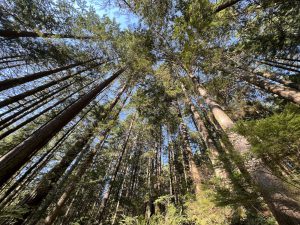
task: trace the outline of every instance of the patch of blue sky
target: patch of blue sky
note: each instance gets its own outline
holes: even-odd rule
[[[127,10],[122,9],[118,7],[113,4],[105,4],[105,6],[103,6],[102,1],[88,0],[88,5],[94,8],[97,14],[101,17],[106,16],[108,17],[119,24],[121,30],[132,29],[133,29],[139,26],[139,21],[140,21],[139,17],[132,13]]]

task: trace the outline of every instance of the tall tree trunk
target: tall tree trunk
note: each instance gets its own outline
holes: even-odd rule
[[[85,117],[93,108],[92,106],[90,109],[86,111],[78,121],[70,128],[68,130],[62,137],[57,140],[53,147],[46,151],[29,169],[20,177],[18,179],[13,185],[8,188],[3,196],[0,200],[1,204],[0,209],[8,202],[9,202],[12,197],[20,190],[22,186],[26,185],[27,181],[31,181],[33,176],[37,174],[38,171],[50,160],[54,153],[61,145],[66,138],[73,132],[75,128]],[[30,176],[28,177],[29,174],[31,174]],[[6,200],[3,202],[1,201]],[[31,173],[33,171],[32,175]]]
[[[197,129],[204,142],[206,146],[209,151],[210,159],[213,165],[216,176],[226,180],[228,176],[226,172],[221,168],[220,169],[218,165],[218,161],[219,153],[217,147],[215,146],[207,128],[206,128],[205,124],[196,108],[189,97],[187,93],[186,89],[182,83],[181,87],[185,96],[185,100],[187,103],[192,113],[194,119],[196,123]]]
[[[214,13],[217,13],[225,9],[230,7],[239,2],[243,0],[228,0],[226,1],[223,3],[222,3],[219,5],[214,9]]]
[[[251,76],[242,76],[242,79],[249,83],[250,83],[270,93],[275,94],[283,98],[293,102],[299,105],[300,105],[300,91],[298,91],[295,89],[279,84],[274,84],[267,80],[263,78],[261,78],[257,76],[249,75]]]
[[[119,204],[120,206],[120,201],[122,197],[124,187],[126,178],[127,176],[129,166],[127,164],[125,171],[123,179],[121,185],[120,190],[118,192],[117,198],[117,202],[115,210],[115,212],[112,218],[112,223],[110,224],[114,225],[115,223],[118,212]]]
[[[92,39],[92,37],[88,36],[79,36],[64,34],[43,33],[39,32],[23,31],[5,30],[0,30],[0,37],[11,38],[30,37],[37,38],[35,37],[53,38],[61,38],[80,39]]]
[[[2,91],[25,83],[39,79],[52,74],[56,73],[73,68],[79,66],[84,65],[97,59],[94,58],[93,59],[82,62],[75,63],[65,66],[50,70],[39,72],[21,77],[8,79],[1,81],[0,82],[0,91]]]
[[[76,185],[76,183],[79,179],[85,172],[89,165],[92,163],[93,159],[97,152],[97,148],[96,148],[92,150],[92,151],[80,167],[76,175],[73,180],[70,181],[70,183],[64,192],[59,199],[54,208],[47,216],[43,222],[42,223],[46,225],[48,225],[53,224],[53,223],[57,217],[61,209],[64,205],[70,195],[71,191],[75,189]],[[134,119],[133,119],[129,128],[128,134],[124,144],[122,148],[122,151],[120,156],[110,183],[113,182],[114,184],[117,175],[120,168],[123,157],[127,148],[133,125]],[[106,201],[103,202],[104,208],[102,208],[102,211],[105,207],[110,194],[111,188],[112,187],[110,184]],[[101,147],[103,142],[102,140]]]
[[[260,159],[253,159],[255,158],[249,160],[245,165],[253,180],[256,183],[260,190],[264,199],[268,205],[276,219],[280,225],[295,225],[299,224],[300,218],[300,207],[298,203],[290,192],[285,186],[280,179],[275,176],[263,163]],[[228,136],[230,141],[234,147],[235,150],[241,154],[245,154],[250,152],[250,145],[246,138],[233,131],[232,130],[234,123],[230,118],[224,111],[219,104],[212,100],[205,89],[199,84],[197,79],[192,73],[188,73],[188,74],[195,86],[200,96],[204,98],[205,103],[209,106],[216,120]]]
[[[263,61],[277,65],[287,66],[288,67],[292,67],[299,68],[300,70],[300,65],[295,64],[291,63],[282,62],[274,61],[266,59]]]
[[[299,91],[300,91],[300,84],[295,83],[289,80],[283,78],[279,78],[278,75],[270,73],[271,72],[264,72],[262,73],[258,73],[259,76],[266,78],[279,83],[288,87],[296,89]]]
[[[76,94],[80,91],[86,87],[83,87],[81,88],[75,92],[74,92],[66,97],[58,101],[52,105],[44,109],[37,114],[29,118],[22,122],[10,129],[4,132],[0,135],[0,140],[1,140],[9,135],[14,132],[23,127],[29,123],[33,121],[39,117],[43,115],[49,111],[53,109],[57,106],[64,102],[71,97]],[[87,85],[88,86],[95,82],[95,80]],[[69,105],[72,105],[74,101],[71,101],[73,102]],[[17,119],[19,118],[14,118]]]
[[[44,96],[31,104],[27,106],[25,106],[20,110],[9,116],[1,120],[0,121],[1,128],[0,129],[1,131],[3,128],[7,127],[7,122],[13,119],[15,121],[16,121],[16,117],[24,112],[25,112],[33,107],[38,105],[38,104],[43,102],[49,98],[54,96],[56,94],[63,90],[64,90],[72,84],[68,84],[70,85],[66,85],[61,88],[54,91],[55,92],[50,92],[50,93]],[[25,114],[23,114],[22,117],[25,115],[27,115],[27,113]],[[6,123],[5,127],[3,125]],[[49,103],[49,100],[48,101]]]
[[[52,81],[40,86],[29,90],[14,96],[8,98],[0,102],[0,108],[16,102],[30,96],[42,91],[50,87],[60,83],[73,77],[86,71],[91,68],[87,68],[89,69],[85,69],[61,78],[57,80]],[[96,65],[92,66],[94,67],[100,65],[98,64]]]
[[[190,166],[189,168],[191,177],[195,186],[195,194],[198,195],[201,193],[201,176],[194,160],[192,150],[190,146],[189,139],[189,137],[186,125],[182,122],[180,125],[180,129],[182,137],[184,142],[184,146],[183,147],[188,157],[189,162]]]
[[[299,73],[300,71],[300,70],[288,67],[288,66],[281,65],[277,63],[275,63],[277,64],[273,63],[262,61],[263,62],[259,62],[261,63],[269,66],[278,68],[289,71]]]
[[[95,124],[87,125],[88,129],[84,131],[84,135],[76,141],[74,145],[67,151],[65,155],[60,162],[45,175],[41,180],[34,191],[31,192],[30,195],[25,198],[21,204],[25,204],[32,210],[38,207],[42,201],[49,192],[54,186],[64,173],[69,166],[73,161],[77,155],[81,152],[84,147],[92,137],[94,134],[94,129],[98,129],[97,128],[100,124],[94,123]],[[114,100],[110,105],[108,109],[102,117],[101,120],[104,120],[114,107],[117,103],[126,89],[126,84],[119,92]]]
[[[108,118],[107,123],[111,120],[114,123],[109,123],[109,125],[105,130],[101,132],[99,139],[100,141],[99,148],[96,148],[90,152],[90,153],[85,160],[79,167],[76,176],[72,177],[68,184],[67,189],[72,191],[67,191],[66,195],[62,195],[62,200],[58,206],[58,208],[56,212],[54,212],[54,217],[55,217],[59,216],[55,213],[58,213],[68,199],[71,193],[75,188],[76,184],[79,180],[80,176],[78,175],[82,174],[81,176],[83,175],[92,162],[97,152],[101,150],[103,145],[104,144],[108,134],[114,126],[117,119],[126,102],[129,95],[127,95],[127,97],[122,101],[121,106],[118,111]],[[37,224],[41,217],[41,215],[48,207],[51,203],[52,202],[48,201],[47,204],[43,205],[42,209],[35,213],[35,217],[30,221],[30,225]],[[61,185],[63,184],[58,184]]]
[[[14,148],[9,152],[0,158],[0,186],[2,186],[17,170],[21,168],[23,164],[27,162],[35,153],[45,145],[69,122],[85,107],[106,87],[121,74],[126,70],[124,68],[119,70],[110,77],[95,87],[89,92],[83,96],[55,118],[42,127],[31,135],[31,136]]]

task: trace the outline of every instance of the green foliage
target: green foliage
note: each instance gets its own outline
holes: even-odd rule
[[[278,170],[281,164],[287,164],[293,170],[298,173],[299,167],[299,163],[296,155],[300,147],[300,110],[298,106],[292,105],[287,105],[282,113],[278,113],[260,120],[244,121],[239,122],[236,127],[236,130],[247,137],[252,146],[252,151],[256,156],[261,158],[269,164],[269,166]]]
[[[278,113],[266,118],[258,120],[252,121],[239,122],[236,127],[237,131],[246,136],[252,145],[252,149],[254,153],[260,156],[264,156],[265,154],[269,154],[276,158],[280,159],[280,158],[292,155],[294,153],[299,149],[300,143],[299,134],[300,136],[300,111],[299,107],[292,105],[288,105],[282,113]]]

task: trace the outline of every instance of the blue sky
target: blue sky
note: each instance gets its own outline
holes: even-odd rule
[[[101,6],[101,2],[101,0],[97,1],[93,0],[88,0],[89,3],[88,4],[94,8],[99,16],[104,16],[104,15],[108,16],[111,20],[115,20],[118,24],[119,23],[121,29],[123,30],[131,27],[135,27],[138,25],[138,21],[139,21],[138,17],[134,15],[134,14],[124,10],[122,10],[118,7],[110,5],[109,5],[105,7]],[[100,3],[100,4],[96,4],[99,3]]]

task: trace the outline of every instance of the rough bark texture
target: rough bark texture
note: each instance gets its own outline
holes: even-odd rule
[[[249,159],[245,166],[250,174],[253,180],[259,188],[263,197],[265,201],[268,205],[276,219],[280,225],[295,225],[299,224],[300,220],[300,207],[298,203],[294,198],[292,193],[283,185],[281,180],[276,177],[263,163],[260,159]],[[189,73],[189,76],[197,89],[199,94],[204,98],[205,102],[210,108],[216,120],[228,136],[230,141],[234,147],[235,150],[241,154],[250,153],[250,145],[246,138],[232,131],[232,128],[234,124],[233,122],[220,106],[214,101],[210,97],[207,92],[198,82],[196,78],[193,74]]]
[[[209,152],[211,162],[212,162],[216,176],[225,179],[228,177],[225,171],[217,166],[218,163],[217,163],[219,155],[217,147],[215,146],[207,128],[206,128],[205,124],[196,108],[187,94],[184,85],[182,85],[182,89],[185,94],[185,98],[188,105],[189,106],[196,124],[198,131],[204,142]]]
[[[83,96],[76,102],[69,107],[55,118],[41,128],[35,132],[28,138],[10,151],[6,154],[0,158],[0,187],[19,169],[31,158],[33,154],[34,154],[45,145],[70,121],[85,107],[106,87],[115,79],[122,73],[123,73],[125,69],[120,69],[109,78],[104,81],[98,85],[89,92]]]
[[[289,80],[283,79],[285,78],[280,78],[279,75],[270,73],[268,72],[264,72],[262,73],[258,73],[259,76],[266,78],[279,83],[288,87],[296,89],[299,91],[300,89],[300,84],[295,83]]]
[[[285,85],[271,83],[271,82],[263,78],[261,78],[257,76],[243,76],[242,79],[270,93],[275,94],[276,94],[281,97],[300,105],[300,91],[298,91],[295,89],[289,87],[283,86]]]

